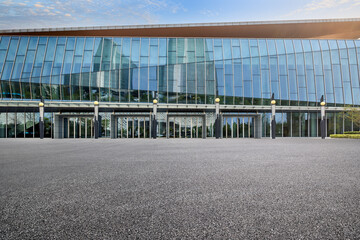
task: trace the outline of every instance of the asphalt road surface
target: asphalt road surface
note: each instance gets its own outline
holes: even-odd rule
[[[136,140],[84,139],[74,140],[0,139],[0,239],[286,239],[360,239],[360,141],[341,139],[305,139],[285,138],[276,140],[266,139],[217,140],[213,139],[178,139]]]

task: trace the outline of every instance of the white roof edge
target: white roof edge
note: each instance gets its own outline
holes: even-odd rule
[[[280,24],[312,23],[331,22],[355,22],[360,21],[360,18],[343,18],[339,19],[319,19],[297,20],[287,20],[265,21],[260,21],[238,22],[229,22],[207,23],[197,23],[175,24],[158,24],[142,25],[138,25],[100,26],[78,27],[63,27],[53,28],[55,27],[47,28],[41,28],[33,29],[35,28],[27,29],[7,29],[1,30],[0,28],[0,33],[27,32],[43,32],[66,31],[93,30],[101,30],[124,29],[133,29],[156,28],[172,28],[176,27],[180,28],[185,27],[194,27],[217,26],[230,26],[253,25]]]

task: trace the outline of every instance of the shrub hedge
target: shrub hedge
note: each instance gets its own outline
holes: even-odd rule
[[[331,133],[330,138],[345,138],[356,139],[360,139],[360,134],[332,134]]]
[[[343,133],[345,134],[360,134],[360,131],[347,131],[345,132]]]

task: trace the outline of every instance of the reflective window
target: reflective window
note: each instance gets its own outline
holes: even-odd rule
[[[220,97],[222,104],[258,104],[268,105],[273,92],[280,105],[304,105],[316,106],[323,94],[328,106],[342,106],[346,104],[360,104],[359,94],[360,90],[359,70],[360,64],[360,41],[354,40],[243,39],[177,38],[65,37],[4,37],[0,37],[0,70],[2,97],[10,98],[37,99],[42,96],[52,99],[92,101],[98,98],[103,101],[138,102],[148,102],[155,98],[164,103],[213,104],[215,97]],[[312,119],[311,115],[302,114],[299,119]],[[285,134],[282,124],[282,134],[292,135],[291,127]],[[283,114],[282,118],[287,124],[288,114]],[[300,126],[301,135],[307,135]]]

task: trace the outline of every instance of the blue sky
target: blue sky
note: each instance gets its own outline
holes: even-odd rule
[[[50,0],[46,1],[36,0],[0,0],[0,29],[58,27],[126,25],[187,23],[222,22],[255,21],[278,20],[317,19],[332,18],[360,18],[360,0],[242,0],[121,0]]]

